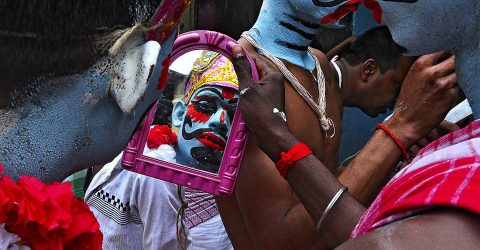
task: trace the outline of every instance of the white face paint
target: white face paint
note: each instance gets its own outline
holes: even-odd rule
[[[475,26],[472,21],[475,17],[477,1],[465,0],[448,1],[446,0],[405,0],[401,1],[389,0],[379,0],[382,10],[382,23],[386,24],[389,28],[395,41],[399,44],[407,49],[409,55],[419,55],[432,53],[442,50],[451,49],[466,42],[469,38],[468,34],[473,34]]]
[[[131,113],[136,105],[144,95],[148,85],[148,81],[154,67],[157,62],[157,58],[160,51],[160,44],[155,41],[149,41],[141,46],[130,49],[124,52],[116,57],[117,62],[112,70],[112,76],[109,84],[110,88],[110,92],[117,102],[119,106],[124,113]]]

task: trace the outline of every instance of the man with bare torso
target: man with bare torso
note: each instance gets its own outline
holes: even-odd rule
[[[340,184],[320,160],[311,155],[295,162],[286,176],[294,191],[300,198],[330,249],[344,242],[340,249],[473,249],[479,245],[478,233],[480,229],[478,193],[480,189],[479,183],[478,160],[480,130],[478,121],[474,121],[465,128],[450,134],[429,145],[404,169],[397,174],[385,187],[371,206],[367,210],[358,200],[357,188],[350,193],[345,191],[345,184],[350,188],[357,185],[340,178]],[[455,63],[458,67],[458,79],[453,67],[454,62],[447,52],[422,57],[414,63],[404,83],[392,118],[382,124],[387,130],[378,130],[367,146],[371,158],[380,158],[363,164],[363,173],[353,170],[358,166],[352,163],[347,169],[352,173],[369,174],[379,160],[386,167],[391,163],[371,148],[390,153],[390,158],[400,158],[400,145],[409,146],[429,128],[412,120],[420,116],[433,123],[441,121],[454,102],[460,85],[472,108],[474,119],[478,119],[478,69],[479,54],[478,49],[478,1],[426,1],[369,1],[377,4],[377,13],[384,13],[382,21],[392,29],[395,40],[406,47],[411,55],[425,54],[444,49],[454,49],[457,56]],[[261,139],[258,144],[273,161],[279,160],[281,152],[285,152],[299,141],[281,119],[270,111],[273,107],[280,108],[284,105],[283,82],[278,80],[278,74],[272,71],[263,73],[264,78],[258,84],[239,70],[240,89],[249,89],[249,93],[240,97],[240,107],[247,124],[255,135]],[[278,248],[294,248],[300,244],[309,249],[319,247],[294,236],[309,232],[308,226],[300,227],[290,221],[289,225],[303,232],[295,235],[285,235],[284,244]],[[375,140],[388,132],[392,140],[383,142],[380,149]],[[237,70],[247,66],[245,59],[233,62]],[[241,58],[242,48],[236,48],[234,54]],[[431,17],[439,15],[443,17],[432,21]],[[398,122],[403,120],[407,126],[399,126]],[[398,136],[398,142],[393,142],[394,135]],[[278,235],[278,231],[272,231],[272,235]]]
[[[293,248],[320,247],[323,241],[307,211],[289,185],[277,172],[274,162],[256,146],[256,137],[251,137],[242,165],[234,196],[229,198],[217,198],[223,220],[233,244],[238,249],[286,247]],[[311,16],[292,6],[299,4],[308,4],[303,1],[265,1],[256,24],[239,42],[252,57],[259,57],[258,49],[272,61],[268,53],[280,58],[287,68],[315,100],[319,99],[319,89],[323,86],[318,81],[314,58],[309,55],[308,46],[318,25],[315,21],[320,19],[320,13]],[[343,80],[348,79],[340,92],[339,81],[335,67],[322,52],[314,51],[325,77],[325,111],[323,118],[331,120],[326,129],[321,122],[322,118],[293,87],[290,81],[285,80],[285,111],[289,128],[298,140],[304,142],[331,172],[337,167],[338,148],[341,134],[340,122],[344,105],[361,106],[360,102],[349,105],[348,82],[355,82],[347,76],[348,72],[345,68],[348,64],[343,60],[338,64],[344,71]],[[384,147],[382,142],[390,140],[385,134],[377,134],[364,152],[352,164],[357,166],[344,173],[339,177],[341,181],[348,183],[353,195],[363,203],[370,201],[378,186],[392,170],[400,157],[400,151],[394,144],[389,147]],[[366,84],[374,78],[384,77],[386,81],[401,83],[412,62],[412,59],[402,58],[395,62],[400,70],[391,77],[382,74],[379,66],[364,60],[354,72],[358,72],[357,80]],[[396,96],[392,96],[370,115],[383,111],[387,107],[393,106]],[[380,90],[382,85],[377,83],[378,93],[368,91],[363,98],[374,100],[375,95],[387,94]],[[423,130],[429,131],[436,126],[437,122],[422,122]],[[402,119],[394,121],[400,128],[408,125]],[[366,163],[374,167],[364,172],[362,167]],[[256,67],[279,67],[278,63],[266,65]],[[417,81],[418,75],[412,77],[411,81]],[[379,164],[385,164],[384,168],[379,169]],[[313,7],[316,12],[322,8]],[[282,77],[273,74],[268,77]],[[260,127],[265,124],[252,124]],[[256,44],[257,49],[252,44],[251,40]],[[370,157],[373,150],[375,157]]]

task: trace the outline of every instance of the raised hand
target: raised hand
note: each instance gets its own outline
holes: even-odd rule
[[[238,45],[232,49],[233,57],[232,61],[239,81],[240,98],[238,106],[244,118],[248,128],[259,138],[268,138],[269,134],[277,132],[281,130],[287,129],[285,118],[282,114],[285,109],[285,99],[284,80],[283,76],[279,71],[275,69],[273,65],[260,57],[254,58],[259,75],[260,80],[258,82],[253,79],[250,64],[242,47]]]
[[[454,56],[447,52],[440,52],[420,57],[412,66],[404,81],[400,94],[397,101],[394,114],[390,120],[385,123],[393,133],[397,135],[405,147],[409,147],[432,131],[444,118],[448,111],[452,108],[456,101],[459,90],[454,63]]]

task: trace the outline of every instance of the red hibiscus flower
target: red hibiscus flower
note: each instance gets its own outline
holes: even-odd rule
[[[156,149],[157,148],[161,145],[166,144],[171,145],[175,145],[178,141],[177,136],[171,129],[171,128],[165,125],[159,126],[161,125],[155,125],[150,129],[149,134],[147,140],[147,144],[148,148],[152,149]]]
[[[0,224],[5,223],[5,228],[8,232],[16,235],[20,237],[23,244],[27,245],[33,249],[101,249],[103,236],[99,228],[99,224],[85,202],[80,199],[74,197],[70,183],[56,183],[46,184],[35,178],[23,176],[16,183],[6,175],[2,175],[3,168],[0,164]]]

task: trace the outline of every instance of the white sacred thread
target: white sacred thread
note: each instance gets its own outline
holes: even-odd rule
[[[341,91],[342,85],[342,73],[339,67],[336,62],[338,59],[338,55],[334,56],[331,60],[331,61],[334,67],[337,72],[338,78],[338,85]]]
[[[319,62],[313,51],[309,47],[309,54],[313,57],[315,61],[315,66],[317,71],[318,95],[319,93],[318,101],[318,105],[313,99],[313,98],[307,90],[301,85],[296,77],[290,72],[282,61],[278,58],[270,53],[269,51],[262,47],[250,36],[248,32],[244,32],[241,37],[247,40],[252,46],[256,48],[264,55],[269,59],[279,68],[282,73],[289,81],[297,92],[307,103],[316,113],[319,119],[322,129],[327,137],[327,132],[333,127],[333,133],[329,138],[333,138],[335,134],[335,126],[332,119],[326,117],[326,107],[325,84],[325,78]]]

